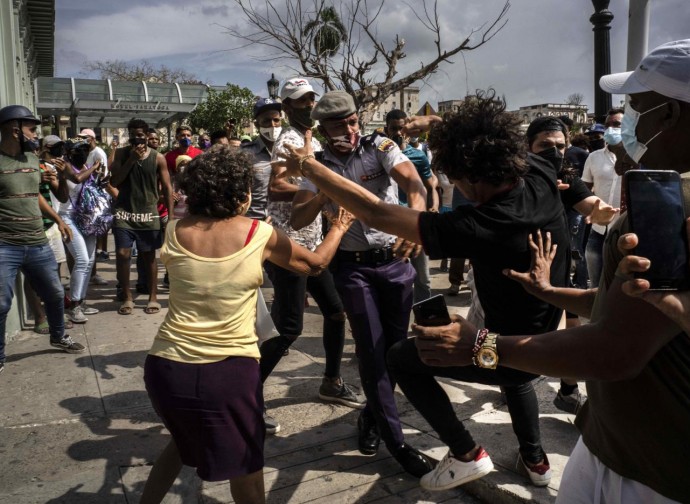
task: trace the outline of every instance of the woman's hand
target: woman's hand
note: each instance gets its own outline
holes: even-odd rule
[[[557,250],[557,244],[551,244],[551,236],[550,232],[546,232],[545,240],[542,237],[542,232],[538,230],[535,234],[536,236],[536,243],[531,233],[528,239],[529,246],[532,254],[529,271],[525,272],[517,272],[511,269],[503,270],[503,274],[521,284],[528,293],[535,295],[539,293],[547,291],[552,288],[550,280],[550,269]]]
[[[284,144],[285,151],[276,153],[281,160],[271,162],[272,167],[286,168],[283,172],[276,176],[277,178],[282,177],[302,177],[301,164],[308,156],[313,156],[312,141],[312,134],[311,130],[307,130],[305,134],[304,147],[299,147],[289,144]]]
[[[473,350],[477,332],[477,328],[459,315],[451,315],[452,323],[446,326],[434,327],[424,327],[413,323],[412,330],[416,337],[415,343],[421,360],[426,364],[432,366],[466,366],[472,364]]]
[[[341,206],[338,210],[337,214],[332,214],[331,212],[325,211],[324,213],[326,217],[329,221],[333,227],[337,228],[343,232],[347,232],[347,231],[355,220],[356,220],[354,215],[343,208]]]
[[[647,280],[639,278],[631,278],[634,273],[647,271],[651,265],[650,259],[632,255],[628,255],[620,261],[616,272],[616,276],[622,276],[630,278],[621,287],[624,293],[633,297],[638,297],[651,304],[676,323],[686,334],[690,335],[690,290],[684,291],[650,291],[650,285]],[[636,247],[638,243],[638,237],[632,233],[621,235],[618,241],[619,250],[624,253]],[[690,234],[690,218],[686,222],[686,232]],[[688,253],[690,257],[690,244]],[[688,266],[690,270],[690,260]]]

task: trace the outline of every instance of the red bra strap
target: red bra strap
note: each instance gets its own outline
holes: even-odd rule
[[[254,219],[252,219],[252,223],[245,242],[243,246],[247,246],[250,242],[255,232],[258,225],[258,220]]]

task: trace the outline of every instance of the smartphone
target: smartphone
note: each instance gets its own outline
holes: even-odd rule
[[[412,307],[415,318],[415,322],[417,325],[430,327],[447,325],[451,323],[450,316],[443,295],[440,294],[414,304]]]
[[[631,229],[639,237],[639,243],[634,252],[638,256],[646,257],[652,262],[648,271],[636,274],[636,277],[648,280],[652,290],[686,290],[690,287],[688,261],[687,237],[685,231],[685,216],[681,180],[679,174],[674,171],[650,170],[633,170],[625,173],[625,178],[628,212]]]
[[[119,143],[119,135],[117,134],[113,134],[112,138],[113,142]]]

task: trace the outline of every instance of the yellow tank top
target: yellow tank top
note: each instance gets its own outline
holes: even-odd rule
[[[181,246],[177,240],[175,231],[178,221],[174,220],[167,226],[165,240],[160,256],[169,273],[170,285],[169,310],[154,340],[150,354],[176,361],[199,364],[216,362],[232,356],[260,358],[255,328],[256,316],[257,290],[263,282],[262,259],[264,248],[273,231],[270,225],[260,221],[250,242],[240,250],[231,255],[220,258],[208,258],[195,255]]]

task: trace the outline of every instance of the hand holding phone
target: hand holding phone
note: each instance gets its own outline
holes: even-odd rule
[[[451,321],[443,295],[439,294],[417,303],[412,306],[416,324],[422,326],[431,327],[449,325]]]

